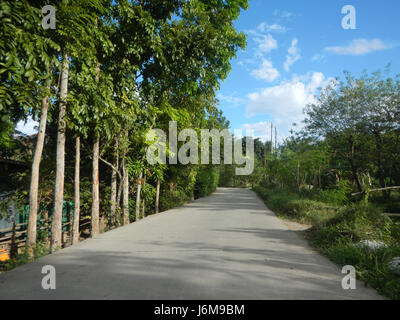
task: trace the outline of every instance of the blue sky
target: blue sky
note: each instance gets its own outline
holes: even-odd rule
[[[220,107],[231,123],[231,129],[253,129],[256,136],[265,137],[270,133],[268,123],[273,122],[277,127],[279,140],[288,136],[294,122],[299,123],[304,117],[302,111],[305,105],[313,101],[317,88],[326,85],[329,80],[338,76],[342,78],[344,69],[355,75],[360,75],[363,70],[374,71],[385,68],[388,63],[392,64],[391,71],[392,75],[400,73],[400,35],[400,0],[351,0],[345,1],[335,0],[331,1],[311,0],[296,1],[290,0],[249,0],[250,8],[242,13],[240,17],[235,23],[236,28],[248,35],[248,44],[246,50],[239,52],[236,59],[232,61],[232,72],[222,84],[218,95]],[[356,29],[343,29],[342,24],[343,15],[342,8],[346,5],[352,5],[356,11]]]
[[[400,0],[394,0],[324,0],[249,0],[250,8],[242,13],[240,17],[235,23],[236,28],[248,34],[248,45],[245,51],[238,52],[237,59],[232,60],[232,72],[222,84],[218,95],[220,107],[231,123],[231,129],[253,129],[255,135],[264,138],[269,134],[271,120],[277,127],[279,140],[288,136],[294,122],[299,123],[304,118],[302,111],[306,104],[312,102],[318,87],[326,85],[330,78],[343,77],[343,71],[347,70],[358,76],[365,68],[371,72],[385,67],[388,63],[392,63],[392,74],[400,73],[400,35]],[[345,15],[341,13],[344,5],[353,5],[356,10],[356,30],[346,30],[342,28],[342,20]],[[18,129],[28,133],[34,132],[34,126],[38,124],[28,120],[27,125],[19,124]]]

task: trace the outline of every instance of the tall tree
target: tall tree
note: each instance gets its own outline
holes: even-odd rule
[[[60,100],[58,122],[56,168],[56,174],[54,196],[54,207],[52,219],[51,248],[52,252],[62,245],[62,216],[63,212],[64,190],[65,153],[66,128],[66,119],[65,119],[67,108],[68,83],[69,71],[69,54],[64,51],[63,56],[61,71]]]
[[[49,102],[52,66],[56,65],[56,59],[53,55],[55,50],[59,49],[58,45],[50,38],[50,32],[46,32],[41,26],[41,10],[40,1],[34,6],[25,1],[9,2],[0,2],[1,22],[0,69],[1,84],[0,89],[0,116],[2,120],[0,127],[0,136],[3,136],[2,130],[8,131],[11,126],[5,124],[32,116],[33,120],[40,113],[40,121],[36,144],[33,156],[29,197],[29,217],[27,237],[27,246],[31,255],[33,254],[33,248],[36,242],[36,234],[38,202],[39,168],[43,148]]]
[[[33,255],[32,248],[33,250],[36,243],[37,225],[38,201],[39,173],[39,169],[44,143],[47,119],[47,116],[49,104],[49,100],[48,96],[42,97],[41,108],[41,113],[37,138],[32,164],[31,175],[31,179],[29,195],[29,215],[27,235],[27,245],[30,255]],[[50,84],[51,80],[49,78],[47,81],[48,85],[48,89],[50,92]]]
[[[74,187],[74,212],[72,230],[72,244],[75,244],[79,242],[79,238],[80,234],[79,230],[80,216],[80,156],[80,138],[78,135],[75,139],[76,142],[75,147],[76,151],[75,160],[75,164]]]

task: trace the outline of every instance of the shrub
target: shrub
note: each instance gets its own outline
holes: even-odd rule
[[[393,224],[392,220],[383,214],[379,208],[371,204],[366,205],[362,202],[360,203],[355,203],[343,208],[339,214],[333,219],[327,222],[327,226],[333,226],[339,229],[345,227],[352,231],[349,235],[353,241],[368,240],[374,240],[391,241],[391,232]]]
[[[181,206],[186,202],[190,200],[185,193],[186,192],[182,192],[178,187],[176,190],[172,191],[168,189],[163,189],[161,193],[160,194],[160,211],[164,211],[177,207]]]
[[[3,263],[3,270],[8,271],[18,267],[32,261],[49,254],[50,253],[50,249],[46,244],[45,242],[39,242],[35,245],[34,252],[34,258],[30,258],[27,249],[26,249],[14,258]]]
[[[326,190],[319,190],[315,191],[315,196],[314,194],[315,199],[323,202],[328,203],[335,205],[343,205],[348,203],[348,196],[351,191],[351,189],[350,184],[348,180],[342,180],[335,185],[331,188]]]
[[[335,188],[323,191],[294,193],[283,189],[271,189],[258,186],[253,189],[266,203],[277,214],[297,221],[310,223],[314,226],[305,235],[312,244],[335,262],[341,265],[353,265],[358,273],[358,278],[375,288],[381,293],[392,299],[400,299],[400,279],[390,271],[388,263],[395,257],[400,257],[400,225],[396,224],[388,217],[382,214],[384,208],[363,201],[359,203],[348,203],[347,196],[347,183],[336,185]],[[373,250],[355,245],[362,240],[376,240],[386,243],[387,247]]]
[[[318,224],[329,219],[336,214],[337,208],[328,205],[322,202],[310,199],[303,199],[297,194],[284,189],[271,190],[258,186],[252,189],[266,202],[267,206],[277,214],[286,217],[305,223]]]
[[[358,247],[350,243],[345,244],[339,243],[324,250],[324,252],[331,260],[342,266],[347,265],[352,265],[356,269],[358,278],[364,281],[366,285],[369,285],[377,289],[378,292],[387,296],[392,299],[400,300],[400,279],[389,270],[389,262],[392,258],[400,256],[400,246],[397,245],[376,250],[371,250],[365,247]]]
[[[218,185],[219,181],[219,173],[218,168],[206,166],[208,167],[203,167],[199,169],[197,176],[196,182],[194,188],[194,196],[196,199],[202,197],[210,195],[211,193],[215,191]]]

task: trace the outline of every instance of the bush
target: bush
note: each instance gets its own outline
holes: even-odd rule
[[[181,206],[190,200],[184,191],[183,191],[179,188],[175,189],[177,190],[172,191],[168,189],[163,189],[160,194],[160,211],[166,211],[173,208]]]
[[[218,168],[214,167],[206,166],[208,167],[203,167],[199,169],[197,176],[196,182],[194,188],[194,196],[196,199],[210,195],[211,193],[215,191],[218,185],[219,181],[219,172]]]
[[[329,203],[335,205],[343,205],[348,203],[348,196],[350,192],[351,194],[351,189],[350,184],[348,180],[342,180],[335,185],[331,188],[326,190],[319,190],[315,191],[315,196],[314,194],[315,199],[320,201],[322,202]]]
[[[388,269],[388,263],[392,258],[400,255],[400,247],[398,243],[398,230],[396,225],[375,206],[370,204],[358,203],[345,207],[333,218],[318,226],[314,226],[308,236],[314,246],[319,248],[333,261],[341,265],[351,265],[355,267],[361,280],[375,288],[381,293],[392,299],[400,299],[400,280]],[[355,244],[362,240],[378,240],[390,245],[373,251],[367,247],[360,247]]]
[[[400,243],[400,224],[393,224],[391,227],[391,231],[390,229],[391,235],[394,241]]]
[[[270,189],[258,186],[253,189],[266,203],[277,214],[297,221],[310,223],[314,226],[305,234],[312,245],[321,251],[335,262],[341,265],[353,265],[358,273],[358,278],[375,288],[381,293],[393,299],[400,299],[400,279],[389,270],[388,262],[393,258],[400,256],[400,225],[396,224],[388,217],[382,214],[383,209],[371,203],[367,204],[363,201],[359,203],[348,203],[347,197],[348,189],[347,183],[336,185],[335,188],[323,191],[304,191],[300,193],[295,193],[282,189]],[[383,242],[388,246],[375,250],[355,245],[362,240],[375,240]]]
[[[397,245],[386,248],[382,248],[374,251],[364,247],[358,247],[351,243],[343,244],[338,243],[338,244],[325,249],[324,252],[331,260],[342,266],[347,265],[352,265],[356,269],[358,278],[364,281],[366,285],[369,285],[377,289],[378,292],[387,296],[392,299],[400,300],[400,279],[390,271],[388,263],[392,258],[400,256],[400,246]]]
[[[45,242],[39,242],[35,245],[34,252],[34,258],[29,257],[27,249],[26,249],[14,258],[3,263],[3,267],[2,268],[6,271],[8,271],[18,267],[32,261],[40,258],[50,253],[50,249],[46,244]]]
[[[329,219],[335,215],[338,208],[326,204],[322,202],[310,199],[303,199],[296,193],[291,192],[285,189],[280,189],[272,190],[258,186],[253,188],[253,189],[265,202],[269,208],[279,215],[285,217],[296,220],[303,223],[318,224]]]
[[[391,231],[393,224],[392,220],[388,217],[382,214],[380,209],[372,204],[367,205],[362,202],[360,203],[355,203],[343,208],[339,214],[333,219],[327,222],[327,226],[333,226],[339,229],[345,227],[352,231],[349,235],[353,241],[368,240],[372,240],[391,241]]]
[[[396,243],[396,238],[392,236],[394,224],[391,219],[382,214],[379,209],[372,205],[361,204],[353,204],[343,208],[332,218],[320,224],[315,224],[309,234],[309,238],[315,246],[323,248],[342,243],[356,243],[362,240],[375,240],[382,241],[386,243]]]

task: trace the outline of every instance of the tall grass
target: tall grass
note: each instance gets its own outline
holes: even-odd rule
[[[303,223],[311,224],[312,228],[306,233],[306,237],[315,248],[327,256],[333,261],[342,266],[347,265],[352,265],[357,269],[358,278],[376,289],[380,293],[392,299],[400,300],[400,278],[392,273],[388,268],[388,263],[392,258],[400,256],[400,225],[395,223],[392,219],[384,215],[382,206],[364,202],[352,203],[343,196],[346,186],[335,190],[319,191],[305,191],[298,193],[284,189],[272,189],[259,186],[252,189],[264,200],[268,207],[281,217]],[[382,242],[387,245],[377,250],[356,246],[362,240],[373,240]]]

